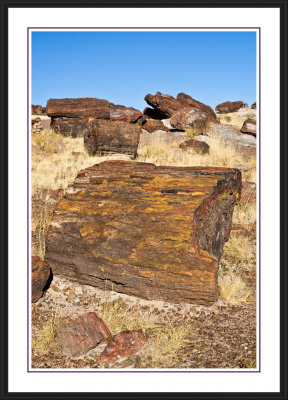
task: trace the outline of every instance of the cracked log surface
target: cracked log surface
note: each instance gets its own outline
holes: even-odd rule
[[[79,172],[74,184],[59,203],[47,236],[46,258],[54,273],[94,286],[150,299],[163,299],[168,301],[209,304],[217,300],[217,271],[224,244],[228,239],[230,232],[234,205],[239,201],[241,193],[241,173],[238,169],[203,167],[161,167],[146,163],[119,161],[106,161]]]

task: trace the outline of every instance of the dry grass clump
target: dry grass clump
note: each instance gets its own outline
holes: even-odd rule
[[[57,329],[63,321],[63,318],[58,314],[53,311],[50,316],[40,329],[32,335],[32,350],[36,350],[42,353],[47,352],[54,341],[55,335]]]
[[[34,145],[37,149],[42,151],[46,153],[56,153],[60,151],[63,146],[63,139],[62,135],[57,134],[53,129],[47,129],[49,130],[44,130],[40,133],[39,133],[32,135],[32,145]]]
[[[49,226],[52,220],[55,204],[51,199],[48,193],[42,190],[38,190],[34,192],[32,198],[32,202],[31,229],[32,233],[31,237],[32,251],[32,256],[39,256],[43,261],[45,254],[46,237]]]
[[[199,134],[196,134],[194,130],[192,129],[194,128],[189,128],[185,130],[185,133],[188,138],[193,138]]]
[[[222,274],[220,273],[218,278],[219,292],[220,296],[223,300],[227,301],[231,304],[236,305],[240,304],[248,299],[251,294],[251,290],[247,286],[241,277],[241,276],[236,273],[231,271],[229,274]]]

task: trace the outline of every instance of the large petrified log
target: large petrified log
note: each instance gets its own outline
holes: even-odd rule
[[[241,189],[241,173],[238,169],[203,167],[157,167],[153,164],[119,161],[106,161],[79,172],[74,184],[59,203],[47,236],[46,258],[54,273],[94,286],[108,289],[149,299],[164,299],[169,301],[208,304],[217,300],[217,280],[218,262],[221,256],[224,243],[229,238],[234,205],[239,201]]]
[[[237,101],[233,102],[227,101],[226,102],[219,104],[214,109],[220,113],[226,113],[235,112],[237,111],[243,106],[244,102],[242,101]]]
[[[88,117],[92,117],[102,119],[110,119],[110,103],[106,100],[95,98],[67,98],[65,99],[49,99],[47,102],[46,111],[48,116],[53,117],[82,117],[80,118]]]
[[[141,132],[141,128],[133,124],[120,121],[114,121],[96,120],[96,121],[89,123],[84,133],[84,145],[90,154],[117,153],[124,153],[136,156]]]
[[[176,111],[180,110],[183,106],[180,102],[173,97],[172,96],[163,94],[159,92],[158,91],[155,95],[147,94],[145,97],[145,101],[151,106],[155,109],[160,112],[167,118],[171,117]]]
[[[210,122],[217,122],[216,114],[215,113],[211,107],[194,99],[190,96],[184,93],[179,93],[176,99],[185,107],[190,108],[197,109],[204,112],[207,116]]]

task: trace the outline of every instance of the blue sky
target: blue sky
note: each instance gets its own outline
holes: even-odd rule
[[[94,97],[106,99],[113,103],[136,107],[142,111],[147,105],[143,97],[149,93],[154,94],[158,91],[175,96],[181,91],[214,108],[218,104],[225,101],[242,100],[250,105],[256,100],[256,32],[227,32],[223,31],[211,32],[126,32],[32,32],[32,104],[40,104],[44,106],[49,98],[86,97]]]

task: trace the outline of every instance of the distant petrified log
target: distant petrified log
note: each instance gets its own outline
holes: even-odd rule
[[[98,120],[88,124],[87,128],[84,134],[84,143],[85,147],[90,154],[103,153],[122,153],[136,156],[141,132],[141,128],[135,125],[120,121],[112,121]]]
[[[161,120],[167,118],[167,116],[158,110],[148,107],[146,107],[143,112],[144,115],[152,119],[159,120]]]
[[[39,300],[43,295],[43,293],[49,279],[51,271],[49,266],[47,262],[43,261],[37,256],[33,256],[32,259],[32,302],[35,302]]]
[[[95,98],[68,98],[66,99],[48,99],[46,109],[47,115],[53,117],[82,117],[80,118],[88,117],[92,117],[100,119],[110,119],[110,103],[106,100]]]
[[[194,139],[190,139],[180,144],[179,147],[180,148],[185,151],[189,149],[191,149],[200,154],[208,154],[209,152],[210,147],[207,143],[203,141],[199,141]]]
[[[58,204],[47,237],[46,258],[55,274],[59,274],[85,284],[116,291],[149,299],[162,299],[175,302],[193,302],[201,304],[208,304],[217,300],[217,280],[218,262],[221,256],[224,244],[229,238],[234,205],[239,201],[241,190],[241,173],[238,169],[203,167],[157,167],[153,164],[118,161],[106,161],[79,172],[74,184]]]
[[[170,123],[173,128],[181,130],[185,130],[189,128],[192,128],[195,134],[201,134],[206,133],[209,129],[210,123],[207,114],[199,110],[193,109],[185,108],[180,110],[173,114],[170,119]]]
[[[243,106],[244,102],[242,101],[237,101],[233,102],[227,101],[216,106],[215,109],[217,111],[220,113],[226,113],[235,112],[237,111]]]
[[[254,102],[251,106],[252,109],[256,109],[256,102]]]
[[[55,130],[56,133],[60,133],[65,136],[74,137],[83,137],[84,134],[87,129],[87,125],[89,120],[88,118],[78,118],[56,117],[52,117],[51,122],[51,128]],[[95,119],[90,118],[90,121],[93,121]]]
[[[184,93],[179,93],[177,96],[177,100],[185,107],[190,108],[197,109],[207,114],[209,121],[216,122],[217,122],[216,114],[215,113],[211,107],[194,99],[190,96]]]
[[[46,108],[41,106],[42,105],[32,105],[31,110],[32,115],[42,115],[46,113]]]
[[[174,97],[157,92],[156,95],[147,94],[145,97],[145,101],[151,106],[162,113],[167,118],[171,117],[175,112],[184,107],[183,106],[178,100],[177,101]]]
[[[245,120],[240,131],[243,133],[252,134],[250,135],[256,136],[256,130],[257,132],[256,124],[256,120],[248,118],[248,119]]]
[[[148,119],[144,125],[143,124],[142,128],[151,133],[155,132],[153,131],[161,130],[166,131],[170,131],[163,123],[161,120],[152,119]]]
[[[110,119],[113,120],[128,122],[134,123],[138,121],[143,115],[140,111],[131,107],[127,107],[120,105],[116,105],[110,104]]]

